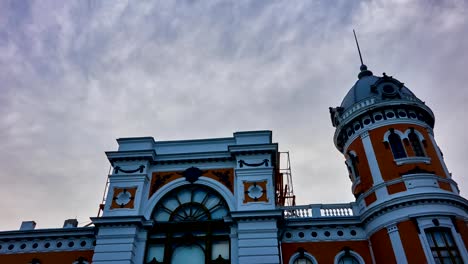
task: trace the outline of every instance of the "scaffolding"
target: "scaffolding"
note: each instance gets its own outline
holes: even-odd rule
[[[276,174],[276,190],[277,204],[283,206],[295,206],[295,197],[293,187],[290,158],[289,152],[278,152],[278,168]]]

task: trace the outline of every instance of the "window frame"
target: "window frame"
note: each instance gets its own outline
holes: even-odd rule
[[[424,234],[429,247],[428,247],[434,260],[437,264],[437,260],[442,263],[444,263],[444,257],[442,256],[442,252],[447,252],[450,259],[452,263],[463,263],[463,259],[461,253],[461,252],[453,235],[450,228],[437,226],[436,227],[432,227],[424,229]],[[445,245],[446,246],[441,246],[437,245],[437,240],[435,236],[438,232],[441,236]],[[432,240],[435,246],[431,246],[431,244],[429,241],[429,237],[430,235]],[[448,247],[448,239],[449,237],[453,245]],[[456,252],[457,254],[455,257],[452,252]],[[458,258],[459,262],[456,261]],[[435,253],[437,256],[436,258]]]
[[[307,252],[303,251],[299,252],[294,253],[290,258],[289,263],[290,264],[294,264],[295,261],[302,258],[306,259],[312,262],[312,264],[316,264],[318,263],[314,256]]]
[[[344,249],[338,253],[335,257],[334,262],[334,264],[339,264],[342,258],[346,256],[350,256],[356,259],[359,264],[365,264],[365,262],[363,258],[356,252],[352,250],[348,249]]]

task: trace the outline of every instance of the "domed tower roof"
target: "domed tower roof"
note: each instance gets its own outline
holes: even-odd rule
[[[359,102],[370,98],[374,98],[376,100],[382,100],[394,98],[404,98],[413,99],[422,102],[402,83],[392,77],[393,76],[387,76],[384,72],[382,77],[375,76],[371,71],[367,70],[367,66],[362,65],[360,74],[358,76],[359,78],[356,82],[351,88],[344,98],[341,104],[341,108],[347,109],[355,104]],[[390,82],[384,87],[382,87],[380,93],[377,88],[378,85],[384,82]]]
[[[376,76],[368,69],[366,65],[361,65],[360,72],[358,75],[358,79],[345,96],[340,106],[335,108],[330,108],[330,112],[333,126],[337,128],[335,134],[335,144],[340,151],[342,150],[346,140],[354,133],[355,122],[359,122],[361,128],[363,126],[362,117],[376,111],[382,111],[386,109],[391,109],[398,113],[399,109],[405,112],[401,115],[409,116],[408,109],[418,108],[416,118],[424,122],[433,127],[434,123],[434,116],[431,110],[425,104],[425,103],[415,96],[413,92],[400,81],[383,73],[383,76]],[[374,122],[373,118],[370,119]]]

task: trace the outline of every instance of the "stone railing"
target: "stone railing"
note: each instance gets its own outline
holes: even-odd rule
[[[284,213],[285,218],[319,218],[332,217],[330,218],[339,217],[350,217],[357,216],[358,214],[356,207],[354,203],[350,203],[346,204],[315,204],[296,206],[291,206],[283,207]]]

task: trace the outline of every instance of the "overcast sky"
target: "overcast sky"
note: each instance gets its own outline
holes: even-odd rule
[[[343,158],[333,145],[333,131],[327,107],[337,106],[356,80],[360,64],[352,33],[354,27],[357,31],[365,62],[377,76],[385,72],[403,82],[434,111],[436,118],[435,137],[444,154],[447,165],[464,196],[468,196],[468,183],[465,166],[468,155],[467,112],[468,88],[468,2],[464,1],[295,1],[168,1],[32,1],[2,0],[0,4],[0,170],[0,230],[18,229],[23,220],[36,220],[38,228],[61,227],[64,219],[77,217],[81,226],[97,213],[110,166],[103,152],[117,149],[116,137],[152,136],[157,140],[229,137],[236,131],[265,129],[273,131],[273,138],[282,151],[290,151],[295,189],[298,204],[352,202],[351,186]]]

